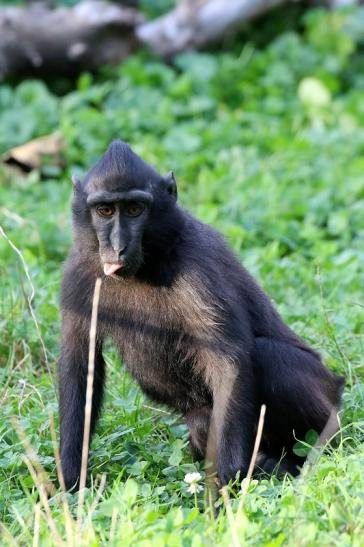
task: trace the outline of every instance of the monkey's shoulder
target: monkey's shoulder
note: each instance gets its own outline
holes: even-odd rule
[[[88,257],[82,255],[73,247],[69,253],[63,265],[63,274],[61,286],[61,306],[63,310],[68,310],[76,312],[80,315],[89,316],[91,312],[93,294],[96,280],[101,274],[101,269],[96,256]]]

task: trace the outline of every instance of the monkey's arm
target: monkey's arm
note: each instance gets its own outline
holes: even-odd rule
[[[230,479],[234,479],[237,471],[240,471],[240,480],[246,476],[253,450],[257,417],[257,408],[255,400],[255,391],[254,382],[249,371],[245,371],[243,379],[240,372],[226,375],[215,390],[212,420],[213,434],[216,440],[216,452],[217,474],[222,484],[227,484]]]
[[[74,315],[64,310],[63,314],[61,355],[58,366],[60,397],[60,423],[61,445],[61,461],[64,478],[67,490],[77,486],[79,481],[83,440],[84,418],[88,364],[89,338],[89,321],[76,319]],[[104,363],[101,344],[96,344],[95,369],[93,388],[91,431],[93,430],[101,405],[104,380]]]

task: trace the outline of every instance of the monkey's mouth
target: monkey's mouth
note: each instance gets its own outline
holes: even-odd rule
[[[101,255],[101,261],[104,275],[108,277],[117,278],[126,278],[135,275],[140,267],[141,263],[141,259],[137,253],[134,253],[129,255],[122,258],[123,259],[115,262],[104,261]]]
[[[122,263],[111,263],[105,262],[103,266],[104,272],[105,275],[109,276],[113,275],[124,266],[123,265]]]

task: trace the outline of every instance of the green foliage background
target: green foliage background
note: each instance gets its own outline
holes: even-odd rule
[[[33,303],[48,354],[52,375],[47,374],[38,333],[26,302],[31,290],[21,260],[6,240],[0,237],[0,395],[2,414],[0,425],[0,506],[2,543],[26,545],[33,541],[35,506],[39,496],[22,457],[25,451],[14,428],[15,416],[53,480],[56,476],[48,415],[58,413],[54,374],[58,350],[59,322],[58,294],[63,260],[71,243],[69,202],[71,196],[70,171],[82,175],[115,137],[128,141],[137,152],[163,172],[173,169],[178,179],[181,202],[197,216],[222,231],[237,254],[273,298],[286,321],[322,353],[329,367],[347,377],[339,448],[322,456],[317,464],[299,479],[253,481],[245,500],[243,514],[238,514],[238,535],[243,543],[271,546],[288,545],[364,545],[364,362],[363,358],[364,216],[364,9],[337,12],[311,11],[302,19],[302,32],[284,32],[259,50],[253,41],[234,44],[234,53],[198,53],[178,56],[174,67],[167,66],[140,52],[118,68],[105,69],[96,77],[81,75],[74,90],[60,97],[38,80],[0,86],[0,151],[59,129],[66,142],[67,169],[61,170],[49,165],[23,178],[0,166],[0,220],[5,232],[22,253],[37,291]],[[201,468],[191,462],[187,446],[187,431],[178,416],[157,408],[141,394],[110,348],[108,355],[108,387],[104,410],[93,444],[91,466],[93,477],[107,472],[107,486],[82,530],[82,545],[230,545],[232,527],[223,508],[214,522],[203,511],[203,494],[191,499],[183,480],[185,473]],[[66,538],[65,517],[57,495],[50,499],[51,512],[62,536]],[[54,543],[45,519],[40,520],[40,544]],[[85,500],[88,508],[95,499],[96,486],[91,487]],[[231,491],[233,512],[239,502]],[[72,508],[78,496],[68,496]]]

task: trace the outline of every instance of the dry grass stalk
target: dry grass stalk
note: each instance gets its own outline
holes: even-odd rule
[[[54,420],[53,416],[50,412],[49,416],[50,422],[50,426],[52,442],[55,458],[56,465],[57,475],[62,491],[66,491],[65,483],[61,463],[59,449],[57,440],[56,436]]]
[[[261,441],[264,424],[266,410],[266,406],[267,405],[263,404],[260,410],[260,414],[255,442],[252,456],[248,470],[246,478],[249,483],[252,476],[256,461]]]
[[[247,474],[242,484],[239,504],[237,513],[238,517],[243,507],[244,502],[245,498],[252,476],[256,462],[261,441],[264,424],[266,410],[266,406],[267,405],[263,404],[260,410],[260,414],[253,452]]]
[[[91,524],[92,516],[100,500],[105,487],[106,481],[106,474],[102,474],[99,487],[98,488],[93,502],[91,506],[90,507],[87,518],[88,522],[90,522]]]
[[[232,542],[234,547],[240,547],[241,545],[239,538],[237,526],[234,516],[228,491],[226,486],[223,486],[220,491],[222,495],[224,502],[224,506],[225,504],[227,518],[229,523],[232,537]]]
[[[93,387],[95,364],[96,336],[97,326],[97,318],[99,301],[101,285],[102,281],[99,277],[96,281],[95,286],[92,305],[92,310],[90,330],[88,368],[86,392],[85,414],[81,466],[77,519],[79,526],[81,521],[85,492],[90,437],[92,409]]]
[[[19,544],[17,543],[12,535],[4,523],[0,522],[0,537],[2,537],[4,543],[5,538],[10,542],[8,543],[16,547],[19,547]]]
[[[32,465],[35,469],[40,482],[45,489],[48,495],[53,496],[56,494],[56,490],[53,484],[49,478],[48,474],[40,462],[37,455],[34,450],[29,441],[25,433],[16,419],[15,418],[12,422],[17,434],[23,445],[28,459]]]
[[[61,496],[64,515],[65,517],[66,531],[67,541],[67,545],[70,546],[74,544],[74,521],[72,517],[66,495],[65,493],[66,491],[65,483],[62,469],[60,456],[56,434],[55,428],[54,419],[52,414],[49,415],[50,421],[50,426],[53,449],[55,457],[57,474],[58,480],[61,487],[62,492]]]
[[[34,509],[34,520],[33,541],[33,547],[38,547],[39,543],[40,524],[40,520],[41,512],[40,504],[39,502],[35,504]]]
[[[57,545],[64,545],[64,544],[59,534],[54,520],[52,516],[48,501],[47,493],[44,485],[41,481],[34,468],[29,458],[24,455],[24,460],[27,466],[35,484],[39,494],[41,502],[45,511],[46,521],[48,525],[54,540]]]
[[[41,487],[47,500],[49,496],[55,496],[57,492],[53,484],[50,480],[47,473],[38,459],[38,457],[25,434],[16,420],[12,422],[25,449],[27,457],[26,462],[37,488],[41,499],[40,487]],[[65,517],[67,540],[67,545],[73,545],[73,541],[74,535],[73,530],[74,528],[73,521],[65,493],[65,485],[62,472],[58,447],[56,436],[53,416],[50,414],[50,425],[52,441],[55,457],[58,479],[62,489],[62,505]],[[37,513],[35,513],[34,530],[34,535],[39,524]],[[47,509],[45,519],[51,529],[51,524],[48,517],[52,514],[47,515]],[[30,468],[27,462],[32,466]],[[45,508],[43,501],[42,504]]]
[[[44,360],[49,376],[53,378],[50,368],[48,360],[46,347],[42,336],[37,318],[32,304],[35,294],[35,289],[31,279],[30,273],[28,267],[24,258],[20,250],[16,246],[9,238],[4,230],[0,224],[0,233],[19,257],[21,261],[25,274],[30,286],[31,290],[30,294],[26,296],[28,307],[32,318],[36,328],[44,356]]]
[[[0,407],[1,407],[7,398],[8,394],[8,388],[13,378],[14,373],[21,368],[22,365],[29,356],[29,354],[26,354],[14,367],[9,370],[7,377],[7,379],[0,393]]]
[[[118,516],[117,510],[116,507],[114,507],[112,513],[111,524],[109,538],[109,544],[111,544],[113,542],[115,534]]]

